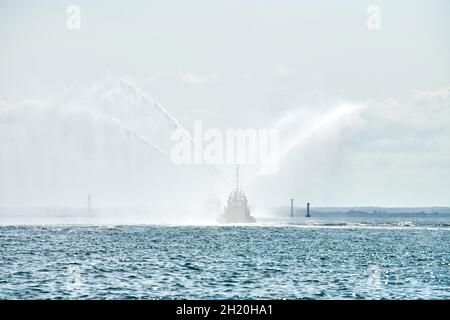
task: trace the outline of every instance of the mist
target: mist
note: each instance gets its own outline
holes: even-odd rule
[[[313,207],[391,206],[396,207],[449,206],[450,172],[450,106],[449,21],[444,13],[449,4],[438,0],[424,9],[419,2],[406,5],[381,1],[379,5],[383,12],[380,29],[372,30],[367,27],[367,5],[354,1],[345,8],[320,2],[309,4],[285,2],[281,5],[228,2],[206,6],[159,4],[140,2],[126,9],[115,1],[106,6],[80,0],[80,28],[68,28],[66,6],[47,1],[32,8],[25,2],[2,2],[0,12],[2,48],[0,55],[0,209],[13,219],[17,210],[28,210],[37,216],[61,214],[86,217],[97,215],[99,222],[114,218],[130,221],[170,221],[199,223],[215,220],[215,214],[205,213],[205,202],[211,200],[223,209],[230,193],[236,188],[235,168],[239,165],[239,186],[247,196],[254,217],[270,215],[274,207],[288,205],[292,197],[300,207],[310,202]],[[227,130],[246,130],[251,133],[276,131],[276,165],[269,166],[240,159],[219,163],[207,160],[212,141],[196,141],[195,123],[201,123],[204,132],[226,136]],[[177,163],[174,159],[174,132],[181,132],[200,159],[199,163]],[[254,158],[262,145],[259,140],[256,147],[250,143],[244,149]],[[224,156],[229,152],[224,141]]]

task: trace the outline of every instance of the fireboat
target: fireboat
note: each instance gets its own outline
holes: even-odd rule
[[[250,210],[248,206],[248,202],[245,193],[241,190],[239,190],[239,165],[236,168],[236,189],[230,193],[227,202],[227,206],[226,206],[223,214],[218,217],[218,223],[250,223],[255,222],[255,218],[250,215]]]

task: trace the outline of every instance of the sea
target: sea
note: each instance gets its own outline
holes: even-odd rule
[[[283,218],[258,219],[258,223],[233,225],[157,224],[122,225],[118,224],[0,225],[0,299],[450,299],[450,215],[407,218],[398,215],[393,218],[313,218],[309,219]]]

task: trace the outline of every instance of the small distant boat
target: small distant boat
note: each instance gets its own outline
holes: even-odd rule
[[[241,190],[239,190],[239,166],[237,166],[236,171],[236,190],[232,191],[228,198],[226,206],[224,212],[218,219],[218,223],[250,223],[255,222],[255,218],[250,215],[250,210],[248,206],[248,202],[245,193]]]

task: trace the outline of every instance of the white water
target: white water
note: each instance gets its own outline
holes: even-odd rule
[[[131,81],[111,75],[86,89],[72,88],[56,100],[27,102],[17,105],[10,105],[0,108],[0,119],[12,123],[11,127],[3,127],[2,136],[7,138],[4,145],[10,155],[0,163],[2,169],[13,165],[24,172],[17,179],[17,172],[2,173],[2,182],[6,191],[0,198],[0,203],[8,206],[85,207],[87,194],[93,194],[93,205],[98,208],[116,207],[123,208],[150,208],[146,214],[156,221],[185,221],[192,219],[196,221],[208,191],[214,186],[223,203],[232,185],[214,165],[209,164],[186,167],[174,165],[170,158],[172,143],[170,136],[174,129],[183,129],[195,144],[189,133],[168,109],[156,101]],[[323,131],[359,110],[363,106],[351,104],[338,104],[327,113],[315,117],[313,121],[302,121],[302,113],[290,113],[275,123],[273,127],[280,130],[282,142],[280,152],[281,161],[290,151],[304,143],[315,134]],[[245,187],[254,181],[259,172],[248,170],[243,178]],[[130,215],[134,210],[123,210],[121,214]]]
[[[183,128],[179,121],[164,107],[128,80],[110,76],[86,89],[72,88],[56,99],[44,101],[29,101],[18,104],[6,103],[0,106],[0,122],[7,124],[0,127],[2,154],[8,155],[0,160],[1,189],[0,204],[4,206],[75,207],[85,207],[87,194],[92,194],[94,207],[117,207],[122,208],[139,207],[152,208],[148,215],[156,219],[162,214],[169,220],[199,212],[208,188],[203,182],[208,180],[212,170],[210,165],[198,166],[186,170],[170,161],[172,143],[170,137],[174,128]]]

